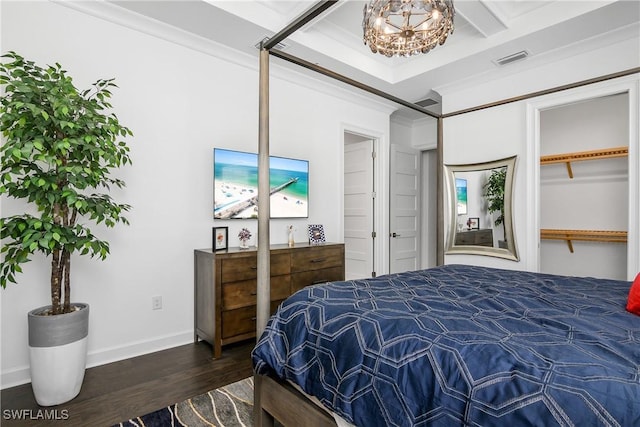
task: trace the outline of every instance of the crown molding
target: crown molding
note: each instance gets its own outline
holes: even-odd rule
[[[224,45],[140,14],[105,1],[80,1],[50,0],[54,3],[77,11],[151,36],[160,39],[245,67],[256,69],[258,62],[257,58],[228,47]]]
[[[233,64],[257,71],[259,70],[258,49],[255,55],[250,55],[216,42],[183,30],[105,1],[78,1],[50,0],[54,3],[77,11],[178,45]],[[346,88],[305,74],[300,71],[285,67],[271,60],[270,65],[271,77],[280,79],[369,108],[388,114],[398,108],[389,101],[379,99],[373,95],[361,93],[355,88]]]

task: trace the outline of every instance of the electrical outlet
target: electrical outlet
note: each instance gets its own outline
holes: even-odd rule
[[[162,309],[162,296],[156,296],[152,297],[152,310],[157,310]]]

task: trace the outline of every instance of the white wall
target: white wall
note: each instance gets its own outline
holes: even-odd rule
[[[526,231],[526,217],[529,213],[527,193],[521,190],[526,187],[526,175],[523,160],[526,156],[526,109],[524,103],[506,105],[448,118],[444,120],[443,131],[444,146],[443,157],[444,165],[457,165],[486,162],[517,156],[514,178],[513,212],[514,216],[513,226],[516,246]],[[445,255],[445,264],[458,263],[481,265],[511,269],[526,269],[522,261],[518,262],[493,257],[461,254]],[[449,210],[445,208],[445,237],[451,220]],[[480,217],[470,210],[468,216]],[[445,201],[445,206],[450,206],[449,201]]]
[[[98,226],[94,233],[111,243],[111,254],[105,262],[72,257],[73,300],[91,304],[88,366],[92,366],[190,342],[193,338],[193,249],[211,247],[211,228],[215,225],[229,225],[231,246],[239,228],[245,226],[256,232],[256,221],[213,221],[212,147],[257,151],[258,129],[258,59],[229,52],[224,48],[195,40],[198,51],[50,2],[1,2],[2,52],[13,50],[43,65],[60,61],[73,77],[77,86],[83,88],[98,78],[116,77],[117,86],[112,102],[122,123],[132,129],[135,136],[129,140],[133,164],[117,172],[128,187],[112,194],[117,201],[132,204],[131,226],[105,230]],[[390,108],[367,97],[361,97],[271,64],[271,154],[310,160],[310,218],[301,221],[276,220],[271,223],[273,243],[286,242],[286,225],[292,223],[301,231],[309,223],[323,223],[329,241],[339,241],[342,236],[342,170],[342,132],[345,123],[376,131],[388,147]],[[48,303],[48,261],[37,255],[18,278],[19,283],[1,291],[2,388],[28,381],[28,367],[26,311]],[[23,205],[18,201],[2,199],[2,216],[22,211]],[[163,296],[163,310],[151,311],[151,296]],[[135,19],[125,18],[122,22],[132,23]]]
[[[437,119],[427,116],[413,122],[411,137],[412,135],[412,147],[421,150],[435,150],[437,147]]]
[[[437,119],[427,116],[423,118],[412,120],[400,116],[392,115],[390,126],[390,133],[392,143],[414,148],[423,151],[437,149]]]
[[[413,146],[412,133],[413,122],[411,120],[399,117],[392,115],[390,123],[390,137],[392,143],[404,146],[411,147]]]

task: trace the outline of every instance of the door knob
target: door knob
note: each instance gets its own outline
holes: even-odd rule
[[[399,237],[400,237],[400,234],[398,234],[394,232],[390,235],[394,238]]]

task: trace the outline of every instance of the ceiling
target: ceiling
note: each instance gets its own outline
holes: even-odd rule
[[[441,94],[460,86],[497,78],[534,67],[596,47],[631,37],[640,38],[640,2],[636,0],[533,0],[455,0],[455,30],[445,43],[426,54],[405,58],[390,58],[372,53],[362,40],[362,26],[363,9],[367,1],[341,0],[284,41],[284,52],[314,63],[410,102],[417,102],[427,99],[438,100]],[[279,31],[313,5],[313,1],[275,0],[225,0],[179,0],[143,1],[125,0],[111,3],[161,22],[253,55],[257,53],[256,44]],[[524,51],[527,57],[501,66],[496,60]],[[432,110],[439,112],[436,104]]]

